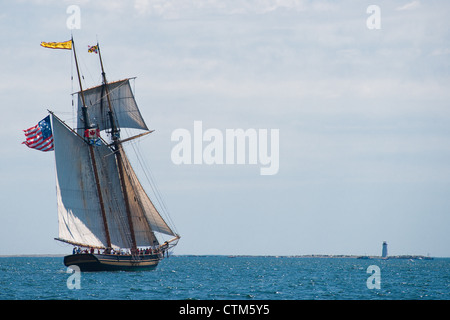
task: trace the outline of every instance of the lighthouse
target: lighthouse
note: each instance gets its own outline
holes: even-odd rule
[[[385,241],[384,240],[382,247],[382,258],[387,258],[388,254],[387,242]]]

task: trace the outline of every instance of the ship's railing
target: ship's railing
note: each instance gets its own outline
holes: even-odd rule
[[[150,249],[141,249],[134,252],[130,250],[125,251],[121,250],[105,249],[104,250],[89,248],[81,249],[80,247],[76,248],[76,246],[73,251],[73,254],[97,254],[117,256],[128,256],[139,257],[155,255],[160,255],[164,254],[165,250],[164,248]]]

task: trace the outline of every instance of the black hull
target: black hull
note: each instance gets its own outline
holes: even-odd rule
[[[64,265],[68,267],[72,265],[79,267],[80,271],[128,271],[151,270],[155,269],[163,256],[155,254],[153,255],[141,255],[137,256],[125,255],[95,254],[72,254],[64,257]]]

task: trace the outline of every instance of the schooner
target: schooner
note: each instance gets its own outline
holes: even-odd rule
[[[89,51],[97,53],[100,61],[102,80],[100,85],[83,90],[73,38],[65,43],[40,43],[45,47],[57,49],[69,49],[73,51],[80,90],[76,94],[78,99],[76,128],[72,128],[49,110],[52,122],[56,169],[56,182],[59,237],[54,239],[76,246],[79,252],[74,249],[73,254],[64,257],[64,265],[69,266],[78,266],[81,271],[126,270],[154,269],[171,247],[175,246],[180,238],[163,218],[142,186],[123,148],[123,143],[147,134],[151,132],[142,117],[130,86],[130,78],[107,83],[99,45],[90,47]],[[124,128],[140,129],[145,132],[122,140],[120,131]],[[168,235],[170,239],[164,242],[157,239],[162,235]],[[106,141],[99,133],[104,131],[111,141]]]

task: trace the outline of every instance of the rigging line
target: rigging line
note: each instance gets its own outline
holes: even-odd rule
[[[132,93],[135,97],[136,96],[135,89],[135,78],[131,78],[133,79],[133,88]]]
[[[134,97],[132,94],[131,96],[119,97],[116,99],[112,96],[116,91],[120,90],[121,87],[125,85],[126,81],[127,80],[132,79],[134,78],[127,78],[129,79],[120,80],[113,82],[109,82],[107,83],[108,87],[107,93],[102,91],[99,98],[95,100],[89,100],[90,106],[93,106],[97,104],[102,102],[104,98],[106,98],[110,97],[111,99],[111,106],[115,111],[114,106],[114,102],[122,100],[133,99],[134,101]],[[118,82],[123,82],[111,90],[110,85],[114,84]],[[101,85],[92,87],[85,90],[86,91],[92,90],[92,89],[100,87],[104,88],[103,87],[104,84]],[[117,127],[121,129],[120,124],[116,116],[115,122],[116,120]],[[90,98],[94,98],[91,95]],[[105,113],[107,109],[105,107]]]
[[[80,56],[79,59],[80,61],[81,59],[81,64],[82,62],[84,68],[86,69],[88,74],[90,78],[93,83],[97,83],[99,82],[95,82],[94,78],[91,72],[90,73],[90,68],[88,68],[86,63],[83,57],[82,56],[80,60]],[[86,82],[86,80],[84,76],[84,72],[82,72],[82,76],[85,83],[85,87],[87,87]]]
[[[90,101],[92,106],[93,105],[98,103],[101,101],[102,97],[106,97],[105,98],[109,95],[110,97],[112,94],[112,93],[118,90],[123,86],[125,85],[125,81],[130,79],[123,79],[125,80],[120,80],[113,82],[108,82],[107,85],[115,84],[117,82],[123,81],[124,83],[111,90],[108,86],[108,94],[106,92],[102,95],[99,96],[101,97],[94,101]],[[115,100],[121,100],[133,98],[135,98],[131,96],[126,96],[128,97],[122,97]],[[96,86],[88,88],[85,90],[83,91],[88,91],[98,87],[100,87],[103,85],[98,85],[100,86]],[[75,94],[77,93],[72,93]]]
[[[169,220],[171,220],[170,214],[168,208],[165,203],[163,196],[158,187],[157,181],[156,180],[153,174],[151,169],[148,166],[145,161],[142,161],[143,157],[140,151],[141,150],[137,148],[137,150],[138,158],[145,174],[147,171],[151,178],[147,178],[151,183],[154,187],[156,191],[155,193],[158,198],[158,201],[162,207],[165,214],[168,216]],[[172,221],[170,222],[174,225]]]
[[[156,181],[152,172],[143,159],[143,157],[139,150],[139,148],[135,147],[134,143],[132,143],[133,149],[135,151],[136,157],[152,189],[158,203],[163,213],[168,221],[166,221],[174,233],[178,233],[170,215],[169,211],[163,199],[162,195],[157,186]]]
[[[152,221],[154,225],[158,225],[156,217],[152,214],[148,215],[148,212],[152,210],[145,202],[145,198],[142,198],[142,192],[144,192],[143,188],[139,181],[139,180],[134,172],[132,172],[131,164],[128,161],[126,171],[133,173],[129,175],[129,180],[134,193],[135,198],[141,211],[144,218],[147,222],[148,231],[150,231],[150,238],[153,245],[155,242],[159,244],[159,240],[155,236],[154,232],[159,230],[155,230],[150,226]]]
[[[156,181],[153,176],[151,171],[147,165],[146,161],[143,160],[144,158],[140,152],[138,145],[142,140],[139,141],[135,140],[131,144],[137,161],[141,168],[145,176],[148,183],[149,183],[154,195],[154,200],[151,200],[149,197],[151,204],[156,210],[170,230],[176,234],[178,233],[174,223],[173,222],[166,205],[160,192],[157,186]],[[130,133],[131,129],[126,128],[125,131],[128,135]],[[154,201],[158,204],[158,207],[155,207]],[[145,193],[145,190],[141,184],[141,187]],[[152,218],[153,220],[157,218]],[[163,214],[163,216],[160,215]]]
[[[71,92],[75,91],[74,90],[74,84],[73,67],[74,57],[71,53],[70,58],[71,56]],[[74,101],[74,97],[75,96],[71,95],[72,111],[72,127],[75,127],[75,112]]]
[[[120,90],[120,88],[126,84],[126,80],[134,79],[136,78],[127,78],[127,79],[115,81],[116,82],[109,82],[107,83],[108,87],[108,93],[106,93],[100,94],[100,97],[94,101],[90,100],[89,101],[90,106],[92,106],[96,104],[101,103],[102,99],[108,96],[112,96],[113,93],[119,90]],[[116,99],[112,99],[111,104],[112,104],[117,101],[131,99],[135,100],[134,97],[133,92],[131,96],[119,97]],[[111,90],[109,85],[114,84],[118,82],[123,82],[120,84],[115,88]],[[98,86],[97,86],[84,90],[85,92],[101,86],[104,86],[102,85]],[[120,128],[120,123],[118,123],[118,119],[116,119],[118,127]],[[72,96],[76,94],[77,93],[72,93]],[[84,83],[85,81],[83,77]],[[88,97],[91,98],[93,97]]]
[[[144,172],[144,176],[145,174],[147,178],[148,181],[149,179],[144,169],[145,169],[141,160],[142,157],[139,157],[137,150],[133,143],[133,150],[136,156],[136,158]],[[156,200],[158,203],[160,207],[160,209],[158,212],[158,210],[155,206],[155,208],[159,215],[160,215],[160,210],[166,217],[166,219],[168,220],[167,217],[168,216],[167,213],[162,210],[161,205],[161,204],[157,197]],[[161,217],[167,225],[174,233],[175,228],[172,227],[169,222],[171,221],[167,221],[165,221],[166,220],[162,217]],[[153,192],[155,195],[156,198],[157,196],[157,195],[153,185],[151,183],[150,185],[152,188]],[[156,218],[152,216],[152,220],[156,222]],[[149,199],[152,204],[153,208],[154,206],[154,205],[151,199]],[[141,184],[141,187],[145,193],[145,190]],[[138,179],[137,177],[136,175],[136,179]]]
[[[144,173],[146,176],[148,181],[149,181],[152,188],[154,192],[156,198],[162,210],[165,214],[168,214],[168,210],[165,204],[157,186],[156,180],[153,175],[150,169],[141,159],[143,159],[142,155],[139,150],[139,149],[136,150],[137,153],[137,157],[140,164],[143,169]],[[147,171],[149,176],[148,178],[147,173]]]
[[[142,192],[144,192],[143,188],[131,166],[131,164],[128,160],[124,153],[124,168],[127,174],[128,182],[130,185],[134,198],[137,203],[140,212],[145,220],[147,224],[143,225],[148,230],[139,230],[140,235],[143,231],[144,232],[146,240],[149,244],[150,242],[152,246],[156,244],[159,245],[159,241],[153,232],[159,230],[154,230],[151,226],[153,221],[153,224],[158,225],[156,218],[153,214],[148,215],[149,209],[150,209],[145,200],[145,198],[142,198]],[[120,151],[124,152],[124,150]]]
[[[167,221],[175,233],[177,233],[177,231],[174,223],[172,220],[170,213],[162,195],[158,187],[158,185],[154,176],[152,172],[145,162],[143,162],[144,172],[148,172],[150,176],[150,178],[148,178],[146,173],[147,180],[148,179],[155,190],[154,192],[156,197],[156,199],[162,209],[162,211],[168,221]],[[139,156],[142,158],[142,155]]]
[[[147,173],[149,170],[141,159],[143,159],[143,158],[139,150],[140,149],[136,147],[134,143],[132,143],[132,147],[135,153],[137,161],[141,167],[144,174],[151,187],[157,201],[159,205],[161,210],[165,213],[164,210],[166,209],[162,206],[164,205],[159,201],[155,182],[150,175],[150,179]]]
[[[65,117],[64,118],[65,120],[63,121],[67,123],[72,122],[76,120],[76,117],[71,117],[72,115],[72,112],[68,111],[66,111],[54,110],[53,112],[58,114],[59,115],[71,115],[71,116]],[[76,127],[71,127],[74,128]]]
[[[126,172],[133,192],[135,197],[138,202],[139,206],[144,214],[146,206],[142,203],[140,193],[140,189],[144,189],[143,188],[138,179],[129,161],[128,157],[126,157],[126,161],[124,161],[124,167]],[[152,215],[152,218],[153,222],[157,222],[156,221]],[[125,152],[122,148],[122,151],[125,155]]]

